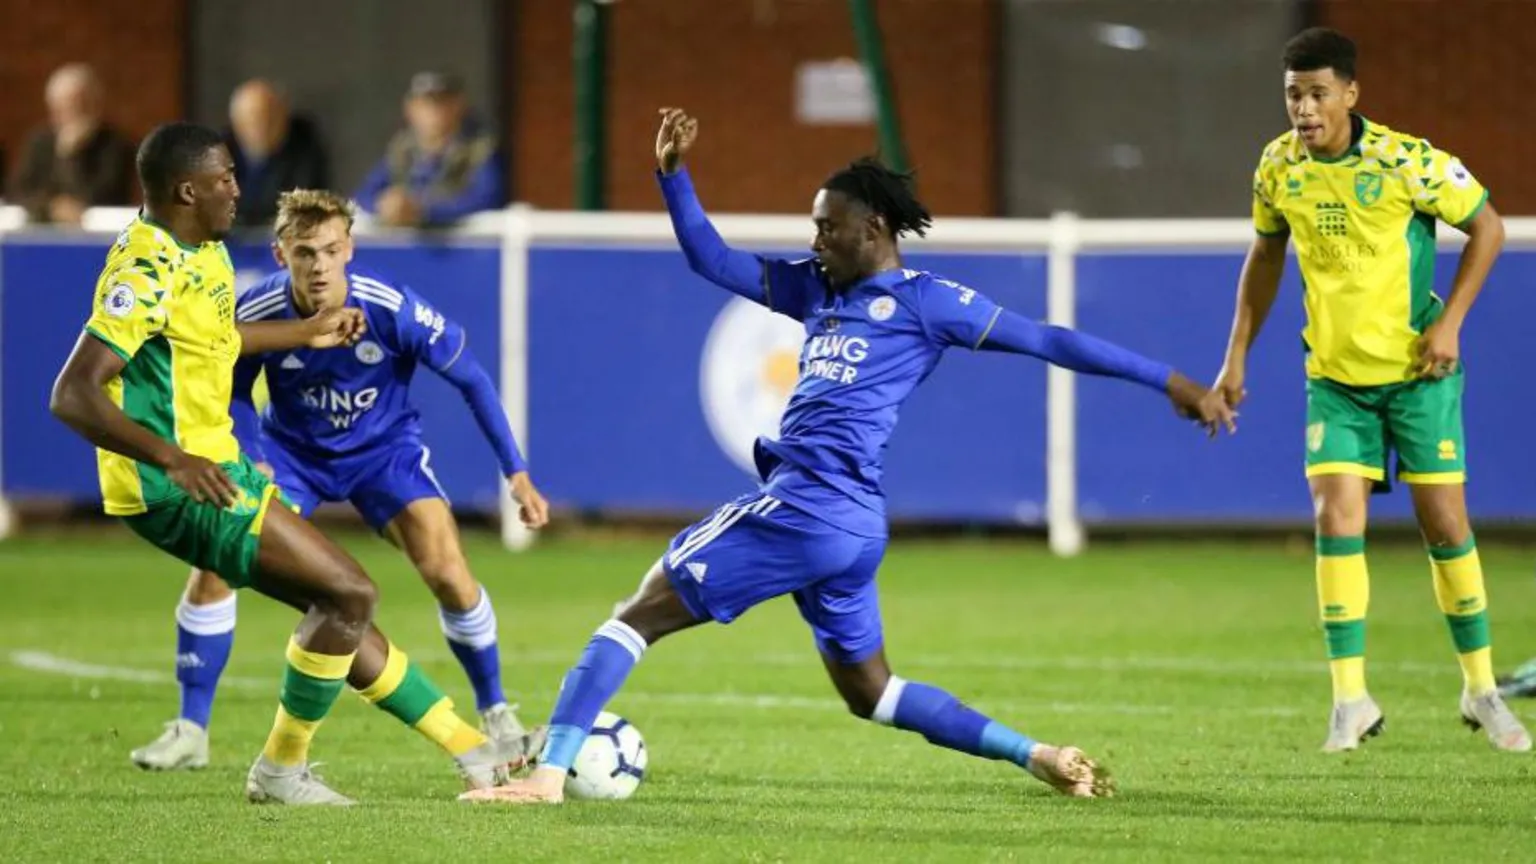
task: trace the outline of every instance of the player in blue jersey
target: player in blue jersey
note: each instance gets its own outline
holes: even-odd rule
[[[239,296],[234,316],[240,323],[294,319],[345,306],[362,310],[368,334],[351,349],[304,350],[243,357],[236,367],[232,411],[241,448],[267,472],[306,518],[321,502],[350,501],[368,525],[405,551],[438,601],[442,631],[472,684],[485,732],[509,753],[532,756],[543,743],[542,730],[526,731],[503,693],[497,644],[497,621],[487,592],[470,573],[446,496],[433,473],[417,414],[407,395],[415,369],[423,364],[459,388],[493,449],[526,525],[537,529],[548,521],[547,504],[531,481],[491,378],[468,349],[466,332],[407,287],[350,267],[352,211],[346,199],[329,192],[299,189],[281,196],[274,251],[283,269]],[[237,595],[215,574],[195,569],[177,611],[177,678],[182,690],[181,713],[154,742],[131,753],[136,765],[161,770],[204,767],[208,759],[208,729],[215,689],[232,647]],[[250,391],[264,368],[270,397],[267,413],[259,421]]]
[[[692,270],[724,288],[804,323],[808,337],[801,351],[799,382],[784,413],[779,440],[759,439],[754,451],[762,489],[727,504],[677,536],[637,590],[597,632],[564,680],[537,769],[524,781],[463,794],[461,800],[559,803],[565,777],[596,717],[649,646],[663,637],[710,620],[727,623],[766,600],[790,593],[810,628],[835,687],[855,716],[919,733],[934,744],[978,756],[1011,761],[1062,793],[1085,798],[1111,794],[1107,772],[1078,749],[1039,743],[968,707],[943,690],[894,676],[885,659],[875,577],[888,538],[880,476],[882,455],[902,404],[951,346],[1029,354],[1079,371],[1128,379],[1168,395],[1181,414],[1196,419],[1213,434],[1219,426],[1232,427],[1233,414],[1202,387],[1166,366],[1074,331],[1040,325],[998,307],[974,289],[901,265],[897,239],[905,233],[923,234],[931,218],[912,193],[908,178],[866,159],[832,176],[814,198],[814,257],[797,262],[756,256],[727,247],[706,217],[680,164],[698,134],[696,121],[677,109],[665,109],[656,145],[660,183],[678,238]]]

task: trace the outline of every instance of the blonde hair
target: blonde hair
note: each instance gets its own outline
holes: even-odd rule
[[[278,200],[278,209],[274,229],[275,236],[280,240],[286,237],[308,234],[320,225],[333,218],[343,218],[350,233],[354,220],[354,210],[350,201],[344,196],[328,190],[296,189],[281,193]]]

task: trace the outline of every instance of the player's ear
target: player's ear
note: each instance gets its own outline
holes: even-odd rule
[[[173,200],[178,204],[189,206],[193,204],[195,195],[193,182],[188,181],[184,181],[173,185]]]
[[[345,235],[344,248],[342,259],[343,265],[348,264],[352,261],[355,250],[355,241],[350,231]]]
[[[288,266],[287,259],[279,242],[274,241],[271,245],[272,253],[275,261],[279,267],[286,269]]]
[[[1353,110],[1358,102],[1359,92],[1359,88],[1358,81],[1352,80],[1347,85],[1345,89],[1345,104],[1348,109]]]
[[[870,213],[865,222],[867,239],[873,241],[890,232],[886,219],[883,215],[876,213]]]

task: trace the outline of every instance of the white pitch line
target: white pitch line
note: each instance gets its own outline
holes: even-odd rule
[[[1308,716],[1319,712],[1294,706],[1276,706],[1233,704],[1211,705],[1186,705],[1008,700],[981,700],[977,707],[1018,715],[1043,714],[1146,716],[1170,716],[1190,714],[1260,717],[1266,718]],[[843,712],[845,707],[835,699],[792,695],[726,691],[713,693],[672,693],[623,691],[617,701],[666,705],[732,707]],[[76,679],[121,681],[133,683],[162,685],[175,684],[174,676],[163,672],[127,667],[87,663],[36,650],[16,650],[9,654],[10,663],[17,668]],[[220,684],[244,689],[276,691],[278,684],[275,680],[225,675]],[[551,699],[555,693],[540,694]]]
[[[1311,660],[1218,659],[1206,657],[1138,656],[1126,657],[1044,657],[923,654],[916,652],[897,656],[893,662],[905,671],[932,669],[1027,671],[1033,670],[1116,673],[1127,672],[1162,672],[1242,678],[1269,676],[1317,677],[1326,673],[1326,659]],[[724,657],[713,653],[664,652],[649,663],[673,666],[698,667],[755,665],[768,667],[817,668],[821,665],[815,653],[769,652]],[[1374,660],[1370,664],[1373,672],[1448,677],[1460,677],[1459,667],[1448,658],[1445,662]],[[522,665],[570,665],[579,658],[580,648],[564,651],[538,650],[520,651],[503,645],[502,660],[507,668]],[[438,650],[412,652],[413,659],[432,664],[457,662],[451,654]],[[152,662],[149,654],[142,652],[117,655],[131,662]],[[159,660],[165,652],[155,652],[152,659]],[[236,658],[232,665],[241,667],[242,659]]]
[[[137,683],[156,684],[176,684],[174,675],[159,671],[85,663],[45,652],[32,650],[19,650],[10,652],[9,659],[14,667],[79,679],[96,680],[113,680]],[[278,685],[276,681],[236,676],[221,676],[220,686],[231,686],[244,689],[270,689],[275,691]]]

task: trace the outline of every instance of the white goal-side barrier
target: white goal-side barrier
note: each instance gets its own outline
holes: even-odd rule
[[[961,218],[938,218],[928,237],[904,241],[909,249],[1044,254],[1047,262],[1047,322],[1069,328],[1075,325],[1077,260],[1079,253],[1094,251],[1156,252],[1235,251],[1248,247],[1254,235],[1247,219],[1084,219],[1064,212],[1045,220]],[[582,212],[548,211],[515,204],[504,211],[476,214],[450,233],[501,242],[501,382],[503,402],[521,445],[530,451],[538,445],[529,439],[527,409],[529,250],[539,244],[614,246],[668,246],[676,243],[668,217],[664,213]],[[1085,533],[1078,509],[1075,375],[1052,366],[1047,375],[1046,488],[1045,517],[1051,551],[1059,555],[1074,555],[1084,547]],[[804,249],[812,230],[804,216],[717,214],[711,218],[727,242],[747,248]],[[510,549],[526,548],[533,538],[520,522],[515,505],[503,495],[501,517],[503,542]],[[84,227],[87,231],[116,232],[133,218],[135,211],[123,208],[97,208],[87,212]],[[1536,248],[1536,217],[1505,217],[1509,244]],[[26,219],[18,207],[0,206],[0,235],[24,227]],[[356,233],[410,243],[410,233],[379,229],[365,218],[359,220]],[[1459,247],[1465,237],[1451,229],[1439,236],[1442,249]],[[0,496],[0,538],[11,528],[10,508]]]
[[[938,218],[927,237],[903,241],[908,249],[1043,253],[1047,261],[1046,315],[1049,323],[1072,328],[1076,317],[1076,263],[1080,251],[1162,252],[1243,250],[1255,237],[1251,222],[1245,219],[1083,219],[1066,212],[1045,220]],[[541,243],[612,245],[675,245],[670,219],[663,213],[596,213],[547,211],[515,206],[499,216],[504,233],[502,295],[503,369],[504,397],[520,431],[526,428],[526,324],[529,248]],[[1047,375],[1046,521],[1050,550],[1067,557],[1082,551],[1086,538],[1078,507],[1075,373],[1052,366]],[[711,218],[726,241],[737,246],[768,249],[805,248],[812,231],[806,217],[721,214]],[[1505,218],[1508,242],[1536,247],[1536,218]],[[509,548],[520,548],[529,542],[510,503],[503,512],[503,536]],[[1463,234],[1452,229],[1439,237],[1441,247],[1456,248],[1466,240]]]

